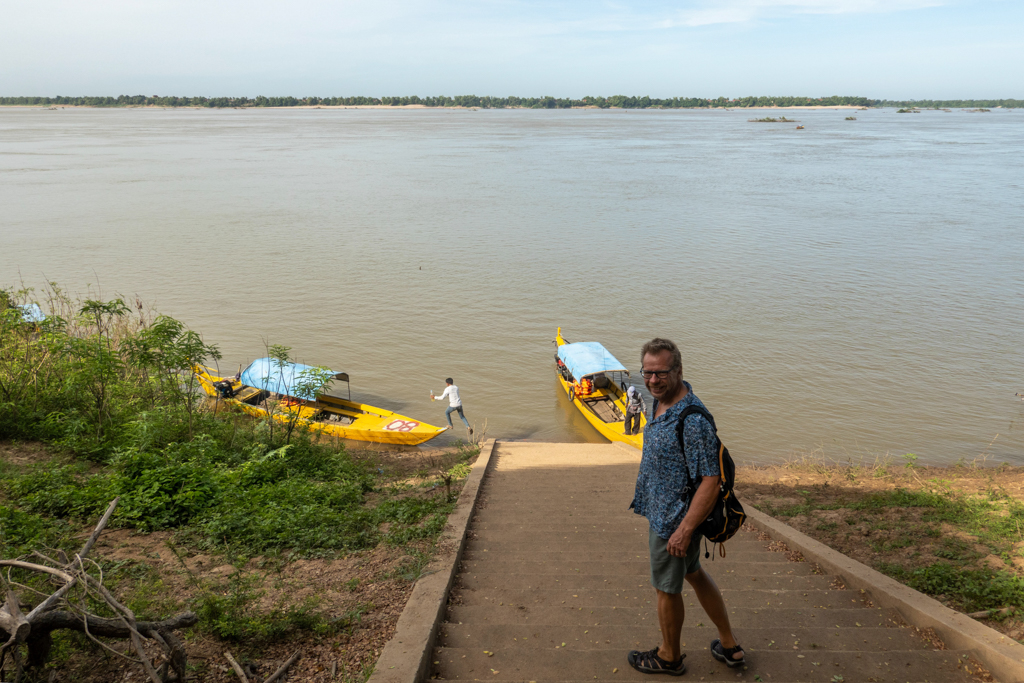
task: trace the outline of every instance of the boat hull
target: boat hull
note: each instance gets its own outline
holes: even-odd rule
[[[244,400],[247,388],[256,394],[248,393],[254,398],[258,398],[259,391],[245,386],[233,378],[214,375],[209,368],[198,367],[193,370],[204,391],[210,396],[233,408],[238,409],[248,414],[265,419],[269,417],[284,426],[294,422],[306,429],[344,439],[376,443],[402,445],[419,445],[448,430],[388,410],[331,396],[319,396],[316,401],[295,401],[289,406],[286,401],[274,402],[272,411],[266,407],[266,400],[255,404]],[[222,398],[214,383],[224,381],[231,382],[233,390],[240,391],[243,398]],[[340,420],[350,420],[348,424],[320,419],[324,415],[335,416]]]

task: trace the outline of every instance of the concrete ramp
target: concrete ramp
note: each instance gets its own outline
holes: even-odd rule
[[[627,666],[627,650],[651,648],[661,642],[647,560],[647,521],[628,510],[641,453],[624,445],[498,443],[471,522],[466,549],[432,661],[432,677],[446,680],[545,681],[617,681],[650,679]],[[843,589],[834,577],[817,574],[809,563],[790,560],[785,552],[772,552],[755,532],[743,530],[726,546],[727,557],[701,561],[722,588],[736,634],[747,653],[747,669],[729,669],[712,658],[708,649],[717,632],[687,586],[684,592],[687,615],[682,637],[688,672],[682,680],[846,683],[965,682],[975,680],[964,669],[967,653],[935,649],[911,629],[900,626],[894,615],[872,606],[860,593]]]

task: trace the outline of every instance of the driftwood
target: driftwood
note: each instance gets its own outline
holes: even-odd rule
[[[992,610],[984,610],[967,614],[967,616],[976,619],[988,619],[1009,614],[1017,608],[1005,607],[1004,608]]]
[[[87,556],[119,503],[115,497],[81,550],[70,559],[61,551],[57,561],[37,552],[32,554],[46,564],[17,560],[0,560],[0,568],[6,568],[7,578],[0,574],[0,594],[5,598],[0,613],[0,673],[9,653],[15,665],[15,683],[24,681],[26,668],[42,666],[47,659],[52,643],[52,631],[60,629],[75,630],[83,633],[108,650],[141,665],[153,683],[168,683],[186,680],[186,659],[183,646],[172,631],[197,624],[196,614],[188,612],[160,621],[137,621],[133,612],[117,600],[98,579],[87,572]],[[10,587],[10,569],[20,569],[48,575],[61,586],[25,615],[22,607],[23,603]],[[109,619],[90,613],[84,608],[87,595],[106,604],[118,616]],[[128,639],[138,659],[134,659],[98,641],[97,637]],[[156,670],[144,648],[143,638],[153,641],[161,651],[160,673]],[[76,586],[80,595],[77,606],[67,597]],[[22,654],[22,646],[27,650],[27,663]]]
[[[242,668],[229,651],[225,651],[224,654],[229,663],[242,683],[249,683],[248,677]]]
[[[272,683],[282,678],[287,670],[294,662],[298,660],[301,655],[301,651],[296,651],[279,669],[264,681],[264,683]]]

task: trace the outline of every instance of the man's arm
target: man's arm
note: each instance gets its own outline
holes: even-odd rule
[[[720,478],[716,476],[704,476],[692,499],[687,512],[679,526],[670,538],[667,544],[667,549],[670,555],[684,557],[689,546],[694,531],[706,518],[712,509],[717,499]]]

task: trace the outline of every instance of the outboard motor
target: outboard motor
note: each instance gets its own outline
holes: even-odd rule
[[[213,384],[214,387],[218,392],[222,398],[230,398],[234,397],[234,392],[232,384],[229,380],[221,380]]]

